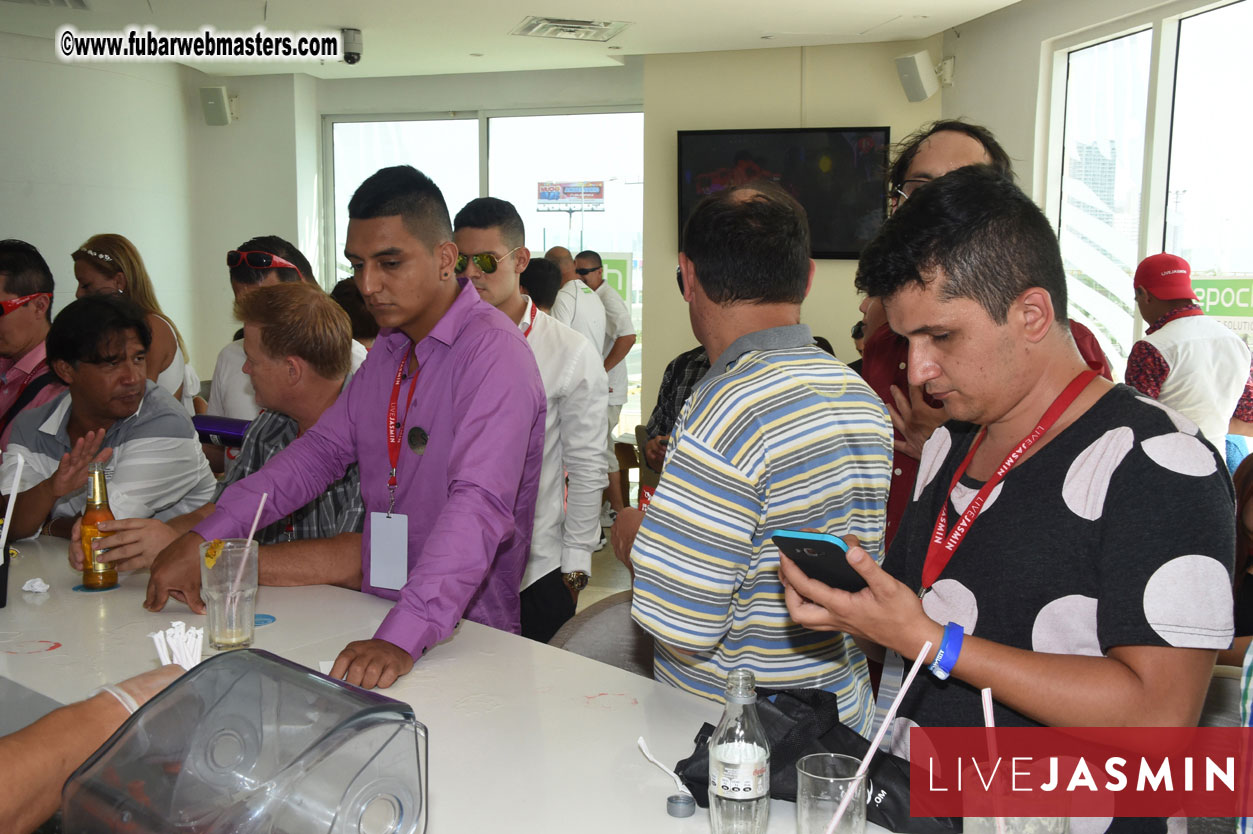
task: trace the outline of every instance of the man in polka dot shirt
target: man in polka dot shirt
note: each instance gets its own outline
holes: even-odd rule
[[[918,192],[892,216],[862,255],[857,287],[883,302],[890,325],[909,340],[909,380],[942,403],[952,421],[937,429],[924,448],[910,504],[881,568],[857,546],[847,558],[870,587],[853,595],[811,580],[784,558],[787,607],[795,620],[813,629],[845,631],[911,661],[930,640],[930,675],[920,675],[903,701],[893,733],[893,750],[908,755],[908,726],[982,726],[979,688],[992,688],[997,726],[1068,725],[1194,725],[1198,720],[1217,650],[1229,646],[1232,633],[1230,576],[1234,549],[1233,493],[1224,465],[1190,420],[1128,387],[1113,384],[1087,368],[1066,325],[1066,281],[1055,236],[1044,214],[1009,179],[984,165],[951,172]],[[1161,821],[1131,820],[1133,831],[1165,830]]]

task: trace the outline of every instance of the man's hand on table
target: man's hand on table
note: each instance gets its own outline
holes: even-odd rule
[[[117,570],[134,570],[150,567],[160,552],[178,538],[178,534],[167,524],[156,519],[132,518],[101,522],[99,528],[101,532],[112,533],[101,543],[106,549],[97,552],[97,561],[111,563]],[[68,548],[68,554],[71,567],[81,571],[84,559],[80,538],[81,530],[81,515],[74,523]]]
[[[938,634],[943,628],[927,616],[916,593],[882,569],[852,537],[845,537],[852,545],[847,555],[848,562],[867,583],[868,587],[856,593],[846,592],[809,577],[790,559],[780,554],[780,577],[784,585],[786,606],[794,621],[808,628],[821,631],[842,631],[896,651],[904,657],[915,657],[926,640],[932,640],[934,651],[938,646]]]
[[[195,613],[205,613],[206,608],[200,594],[201,580],[199,558],[199,545],[205,540],[192,531],[179,537],[161,551],[153,562],[144,607],[151,611],[163,610],[167,598],[171,597],[185,603]]]
[[[350,642],[341,652],[334,663],[330,676],[365,689],[388,688],[401,676],[413,669],[414,661],[408,652],[387,641],[379,639]]]
[[[644,518],[644,512],[635,508],[625,507],[618,512],[617,518],[609,533],[615,555],[628,569],[633,577],[634,573],[630,558],[632,548],[640,526]]]

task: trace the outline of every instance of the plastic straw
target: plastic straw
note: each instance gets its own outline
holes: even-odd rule
[[[236,620],[235,611],[238,606],[238,596],[243,576],[247,563],[247,551],[241,560],[231,588],[228,594],[228,605],[232,612],[231,621]],[[246,541],[252,541],[254,537],[269,493],[263,492],[260,500]]]
[[[870,761],[882,741],[887,729],[893,722],[900,704],[932,647],[932,642],[926,641],[911,669],[902,682],[901,686],[863,760],[857,771],[855,779],[863,778],[868,771]],[[850,789],[845,791],[842,799],[831,822],[826,830],[826,834],[834,834],[856,790]]]
[[[981,695],[985,727],[991,730],[995,728],[993,712],[993,701],[991,688],[982,688]],[[994,733],[988,733],[989,757],[994,762],[998,760]],[[994,818],[998,834],[1005,834],[1004,822],[999,815]]]
[[[14,478],[9,491],[8,502],[3,521],[3,526],[0,530],[0,566],[4,565],[7,552],[7,542],[11,519],[24,463],[22,456],[17,454],[17,463]]]

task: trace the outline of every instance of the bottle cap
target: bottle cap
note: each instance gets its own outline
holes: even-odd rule
[[[675,794],[668,797],[667,802],[667,813],[673,817],[689,817],[695,814],[696,803],[693,797],[688,794]]]

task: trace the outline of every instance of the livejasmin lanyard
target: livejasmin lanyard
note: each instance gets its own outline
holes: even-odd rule
[[[1097,371],[1085,370],[1073,379],[1048,408],[1033,431],[1017,445],[980,489],[952,530],[948,531],[947,505],[951,494],[968,468],[973,457],[987,433],[987,427],[982,428],[953,477],[936,521],[924,564],[919,599],[929,592],[950,561],[955,551],[980,513],[989,495],[1033,444],[1049,431],[1062,414],[1097,375]]]

